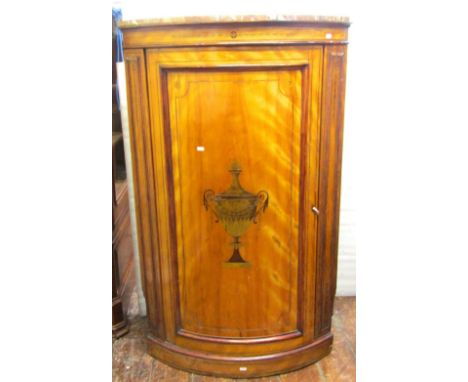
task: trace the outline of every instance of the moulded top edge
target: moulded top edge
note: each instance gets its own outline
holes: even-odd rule
[[[193,25],[210,24],[249,23],[290,23],[333,24],[338,24],[344,27],[349,27],[350,23],[349,17],[343,16],[325,16],[303,15],[277,15],[273,16],[269,15],[245,15],[241,16],[191,16],[183,17],[161,18],[130,20],[120,21],[118,25],[121,29],[157,26]]]

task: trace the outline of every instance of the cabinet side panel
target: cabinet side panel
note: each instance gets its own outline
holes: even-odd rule
[[[333,311],[333,305],[336,288],[336,278],[339,218],[342,145],[344,110],[345,79],[346,59],[346,46],[341,44],[336,46],[325,46],[324,53],[323,93],[322,103],[320,163],[319,198],[319,218],[317,260],[315,336],[319,336],[330,331]]]
[[[153,328],[159,336],[164,336],[163,323],[160,317],[162,311],[160,291],[159,262],[159,252],[157,244],[156,209],[153,182],[154,177],[152,165],[152,151],[150,135],[150,129],[145,62],[145,57],[143,49],[126,49],[124,53],[125,59],[129,122],[131,149],[135,194],[135,201],[137,220],[138,241],[139,251],[141,255],[141,264],[143,272],[143,283],[147,305],[148,318]]]

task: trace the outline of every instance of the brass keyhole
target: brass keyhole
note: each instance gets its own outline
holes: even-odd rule
[[[231,34],[231,38],[233,38],[233,39],[237,37],[237,32],[236,31],[232,31]]]

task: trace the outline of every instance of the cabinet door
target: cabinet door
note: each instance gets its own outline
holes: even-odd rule
[[[305,48],[289,47],[273,50],[267,47],[226,49],[156,49],[147,51],[147,73],[151,128],[152,162],[155,179],[159,250],[157,254],[163,288],[165,338],[185,346],[210,349],[223,344],[226,352],[237,352],[235,344],[254,343],[260,347],[269,343],[281,341],[292,346],[313,338],[315,293],[316,219],[310,208],[316,204],[318,188],[318,158],[320,87],[322,64],[322,47]]]

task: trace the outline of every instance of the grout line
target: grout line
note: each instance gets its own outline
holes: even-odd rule
[[[356,358],[356,354],[355,349],[353,343],[347,334],[347,333],[342,334],[345,341],[344,341],[349,349],[352,353],[354,357],[355,358]]]
[[[152,382],[153,380],[153,373],[154,363],[154,359],[151,363],[151,366],[148,378],[148,382]]]
[[[316,363],[316,365],[317,368],[319,373],[320,379],[323,382],[327,382],[327,379],[320,364],[320,362]]]

